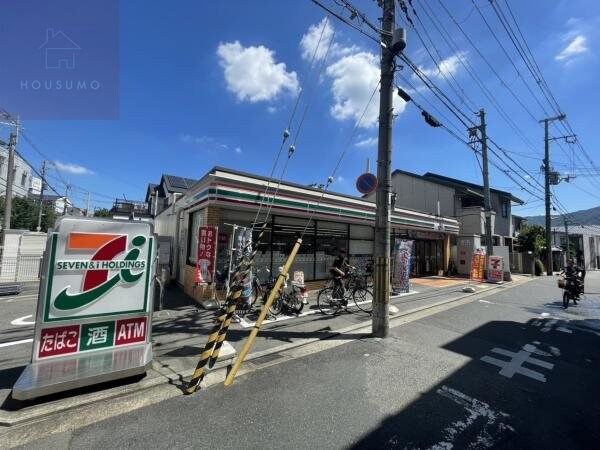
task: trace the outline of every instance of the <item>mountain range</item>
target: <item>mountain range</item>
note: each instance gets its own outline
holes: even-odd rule
[[[569,213],[569,217],[573,225],[600,225],[600,206],[592,208]],[[528,225],[538,225],[545,226],[545,215],[540,215],[538,216],[530,216],[526,217]],[[563,226],[562,220],[553,220],[553,226]],[[557,214],[553,214],[554,217]]]

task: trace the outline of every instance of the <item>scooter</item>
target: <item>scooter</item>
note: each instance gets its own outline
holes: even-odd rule
[[[577,305],[577,301],[581,300],[581,296],[584,292],[584,284],[585,272],[581,270],[577,270],[576,275],[570,275],[562,274],[562,278],[559,279],[558,286],[563,289],[563,307],[568,309],[569,300],[572,300],[574,305]]]

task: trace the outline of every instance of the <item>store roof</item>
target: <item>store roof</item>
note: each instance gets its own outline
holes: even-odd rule
[[[429,172],[427,172],[421,177],[427,180],[439,183],[448,186],[461,188],[466,190],[472,194],[482,195],[480,191],[483,191],[483,186],[476,184],[452,178]],[[491,187],[490,191],[509,198],[514,202],[522,205],[526,202],[508,192],[492,188]]]

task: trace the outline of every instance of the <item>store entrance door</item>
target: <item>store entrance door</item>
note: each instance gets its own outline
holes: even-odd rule
[[[415,277],[428,276],[437,275],[439,270],[443,269],[442,262],[442,257],[443,241],[437,240],[415,240],[414,245],[413,257],[411,275]]]

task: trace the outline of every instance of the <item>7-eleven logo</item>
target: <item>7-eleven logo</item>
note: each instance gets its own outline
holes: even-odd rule
[[[83,272],[83,280],[81,292],[71,292],[71,286],[65,287],[56,297],[53,302],[55,308],[61,310],[72,310],[86,306],[96,301],[120,283],[136,283],[146,271],[147,261],[139,259],[141,252],[140,247],[143,247],[147,240],[145,236],[140,235],[136,236],[131,240],[132,248],[128,250],[128,236],[115,234],[85,233],[71,232],[68,237],[67,250],[73,252],[82,253],[94,252],[90,259],[70,259],[60,260],[55,263],[55,271],[68,271]]]

